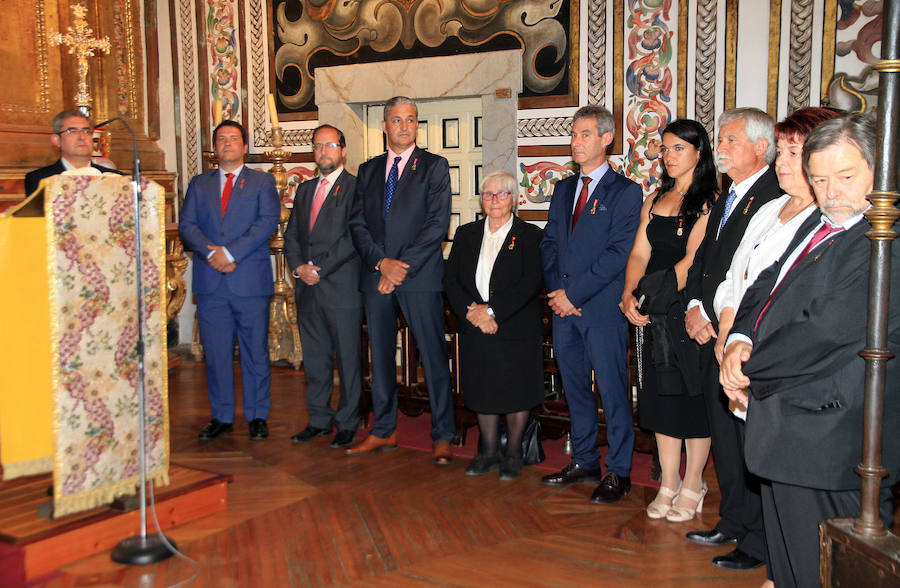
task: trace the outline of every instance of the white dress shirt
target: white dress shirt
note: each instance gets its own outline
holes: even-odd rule
[[[735,253],[725,279],[717,289],[713,305],[717,318],[720,318],[722,310],[727,307],[737,309],[746,290],[751,286],[762,271],[771,265],[780,257],[800,226],[816,209],[814,203],[783,224],[778,217],[782,208],[790,199],[790,195],[783,195],[761,207],[750,221],[743,237]]]
[[[766,165],[749,177],[738,183],[732,185],[736,195],[730,212],[726,211],[729,220],[731,220],[731,215],[742,203],[747,193],[760,177],[770,168]],[[696,299],[693,299],[688,302],[686,309],[689,310],[695,307],[699,307],[701,314],[706,321],[711,321],[701,301]],[[750,201],[743,205],[749,208]],[[718,239],[719,233],[718,231],[716,237]]]
[[[490,289],[490,281],[494,264],[513,223],[512,215],[508,221],[493,233],[490,232],[489,217],[484,220],[484,232],[475,275],[475,282],[478,291],[484,301],[489,301]]]

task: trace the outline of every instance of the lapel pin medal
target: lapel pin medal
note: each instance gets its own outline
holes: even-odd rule
[[[514,250],[516,242],[516,238],[514,235],[511,239],[511,242],[508,248],[510,251]]]
[[[241,178],[239,185],[239,189],[243,189],[245,180],[244,178]]]
[[[418,158],[414,158],[412,166],[412,171],[416,171],[417,166]]]
[[[595,198],[591,209],[590,212],[591,215],[594,215],[596,212],[598,200],[596,199]]]
[[[748,202],[743,210],[743,215],[749,214],[748,213],[748,212],[752,204],[755,197],[756,196],[751,196]]]

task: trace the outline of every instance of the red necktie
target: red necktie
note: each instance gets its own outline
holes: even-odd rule
[[[311,206],[309,226],[310,233],[312,231],[319,213],[326,197],[328,191],[327,188],[328,181],[325,177],[320,181]]]
[[[229,199],[232,191],[234,174],[232,173],[226,173],[226,182],[222,191],[221,204],[222,215],[224,218],[225,215]]]
[[[587,176],[582,176],[582,188],[580,194],[572,219],[572,229],[574,230],[576,224],[589,196],[589,190],[588,185],[592,179]]]
[[[769,296],[756,321],[754,327],[754,334],[756,333],[760,321],[770,305],[774,296],[781,284],[787,276],[810,251],[827,237],[832,234],[842,231],[844,227],[833,227],[829,222],[825,221],[823,225],[819,228],[807,244],[794,261],[779,283],[775,287]]]

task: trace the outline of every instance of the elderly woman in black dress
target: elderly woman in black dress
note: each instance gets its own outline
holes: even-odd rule
[[[517,197],[517,181],[511,174],[497,170],[484,178],[481,187],[481,201],[486,218],[462,226],[457,230],[446,267],[444,287],[452,309],[459,319],[461,384],[466,407],[476,412],[480,434],[478,453],[466,470],[466,475],[481,475],[498,469],[501,481],[518,477],[522,467],[522,437],[530,409],[543,401],[541,305],[538,296],[542,287],[542,273],[539,249],[543,231],[513,215]],[[498,447],[498,428],[500,415],[505,415],[508,433],[505,455],[501,456]]]

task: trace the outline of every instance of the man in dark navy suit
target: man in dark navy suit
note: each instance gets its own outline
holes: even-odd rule
[[[267,419],[270,407],[270,371],[267,342],[269,300],[274,290],[269,241],[276,228],[280,213],[280,201],[272,175],[246,167],[242,161],[247,151],[247,133],[238,122],[224,121],[214,129],[213,140],[219,168],[196,176],[189,185],[180,219],[179,230],[184,241],[194,253],[192,288],[197,297],[198,323],[205,354],[211,420],[199,433],[200,440],[208,440],[233,430],[235,407],[234,395],[233,350],[235,334],[239,342],[244,417],[249,422],[250,439],[261,440],[268,437]]]
[[[613,170],[607,160],[607,149],[613,139],[614,119],[607,110],[597,106],[584,106],[573,117],[571,138],[572,158],[580,167],[579,173],[558,182],[555,186],[541,248],[546,288],[553,313],[553,344],[571,417],[571,432],[574,445],[573,460],[559,472],[543,477],[543,483],[550,485],[567,485],[577,482],[600,482],[590,501],[601,504],[616,502],[629,493],[634,436],[632,411],[626,371],[627,322],[619,309],[626,265],[638,226],[643,194],[639,186]],[[597,446],[598,424],[596,403],[591,382],[591,369],[595,375],[606,420],[609,449],[605,460],[607,472],[602,477]]]
[[[393,97],[384,106],[383,130],[387,139],[388,151],[359,166],[354,207],[350,222],[352,238],[362,260],[360,287],[363,293],[372,360],[372,395],[374,422],[370,435],[358,446],[346,450],[347,455],[357,455],[396,448],[397,391],[395,354],[398,311],[402,312],[418,347],[424,368],[432,417],[433,460],[439,465],[449,464],[452,458],[449,443],[455,432],[441,293],[444,268],[441,244],[447,235],[451,203],[449,165],[446,159],[419,148],[415,144],[418,125],[416,104],[408,97]]]
[[[66,110],[57,114],[52,121],[52,133],[50,137],[51,144],[60,151],[60,158],[52,164],[29,172],[25,177],[25,195],[31,195],[38,187],[42,179],[62,173],[68,170],[90,166],[102,172],[121,173],[116,170],[101,166],[92,162],[93,145],[93,124],[80,110]]]

